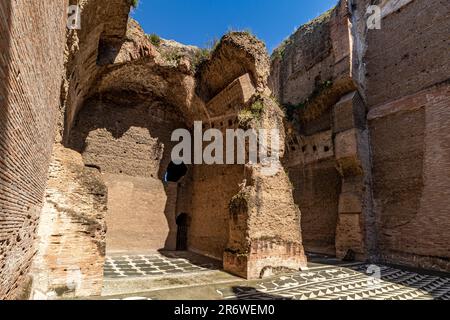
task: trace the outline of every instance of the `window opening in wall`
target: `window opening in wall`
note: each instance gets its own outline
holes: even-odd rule
[[[180,181],[180,179],[186,175],[187,171],[187,166],[183,163],[182,163],[178,165],[171,161],[164,176],[164,181],[167,182],[176,182]]]

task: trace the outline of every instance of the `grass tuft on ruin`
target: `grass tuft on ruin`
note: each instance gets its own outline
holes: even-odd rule
[[[148,34],[146,35],[148,39],[155,47],[159,47],[161,45],[162,41],[162,40],[157,34],[153,33],[152,34]]]
[[[248,127],[254,121],[260,121],[264,112],[264,104],[262,100],[261,99],[257,99],[248,107],[244,109],[239,112],[238,117],[239,125],[242,127]]]

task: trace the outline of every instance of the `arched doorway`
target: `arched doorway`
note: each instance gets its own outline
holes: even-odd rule
[[[176,220],[177,226],[177,237],[176,250],[179,251],[187,251],[188,247],[187,245],[188,237],[188,215],[184,213],[183,213],[178,216]]]

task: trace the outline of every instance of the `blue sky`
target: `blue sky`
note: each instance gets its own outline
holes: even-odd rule
[[[296,28],[331,8],[336,4],[338,0],[140,0],[139,8],[135,9],[132,15],[142,26],[147,33],[155,33],[166,39],[172,39],[182,43],[205,47],[215,39],[218,39],[229,30],[250,30],[266,43],[270,53],[275,48],[288,36],[294,32]]]

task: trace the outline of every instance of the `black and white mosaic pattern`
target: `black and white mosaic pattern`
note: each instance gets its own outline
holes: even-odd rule
[[[248,287],[240,286],[216,291],[224,299],[257,300],[272,300],[276,299],[289,300],[360,300],[364,299],[381,300],[450,300],[450,277],[441,277],[432,275],[422,274],[385,266],[379,266],[380,279],[371,277],[367,272],[372,266],[365,264],[355,264],[351,266],[338,266],[319,268],[286,276],[282,276],[271,280],[264,281]]]
[[[153,254],[151,255],[134,255],[108,256],[106,259],[104,271],[104,277],[108,278],[147,277],[180,274],[185,274],[215,270],[220,269],[216,262],[203,259],[192,259],[192,255],[186,257],[182,254],[167,256],[160,254]]]

